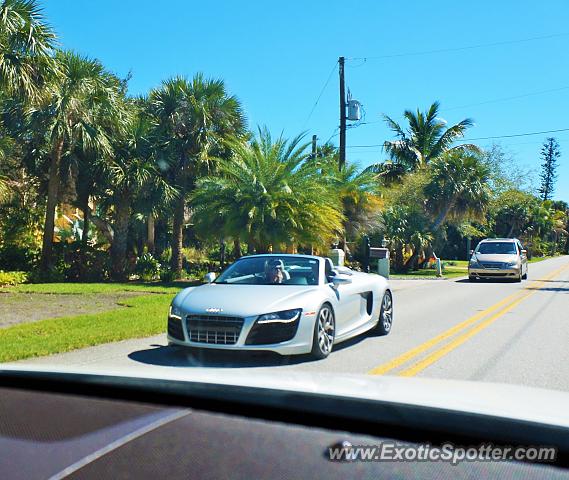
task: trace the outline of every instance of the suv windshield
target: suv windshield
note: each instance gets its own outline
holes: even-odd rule
[[[214,283],[229,284],[274,285],[318,285],[319,265],[316,259],[297,257],[280,257],[276,256],[264,257],[250,257],[239,260],[225,270]]]
[[[481,243],[477,249],[477,253],[482,254],[506,254],[510,255],[518,253],[517,252],[514,242],[488,242],[486,243]]]

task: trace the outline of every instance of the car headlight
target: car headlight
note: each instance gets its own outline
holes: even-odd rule
[[[478,267],[479,265],[478,261],[475,259],[471,259],[469,263],[469,266],[472,267]]]
[[[258,318],[256,323],[262,325],[262,324],[281,323],[281,324],[294,323],[301,316],[302,309],[293,309],[291,310],[281,311],[262,315]]]
[[[182,311],[180,307],[174,305],[170,305],[168,316],[173,319],[180,320],[182,319]]]
[[[516,260],[512,261],[508,262],[507,261],[506,266],[510,267],[514,267],[518,266],[518,261]]]

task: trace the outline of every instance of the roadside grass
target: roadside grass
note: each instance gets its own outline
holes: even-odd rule
[[[103,293],[138,292],[153,294],[159,294],[176,293],[182,289],[202,282],[198,282],[180,281],[181,282],[161,283],[59,283],[20,284],[13,287],[6,287],[3,291],[9,292],[28,293],[63,294],[81,294],[88,293],[92,294]]]
[[[443,271],[443,277],[437,277],[436,269],[423,269],[412,271],[405,273],[390,274],[390,279],[400,280],[401,279],[441,279],[456,278],[468,275],[468,261],[464,260],[443,260],[443,264],[447,263]],[[449,262],[453,263],[455,265],[448,265]]]
[[[0,362],[7,362],[65,352],[85,347],[134,338],[140,338],[165,332],[167,309],[174,295],[182,289],[196,283],[186,282],[175,282],[170,284],[100,283],[87,284],[71,283],[43,284],[27,284],[6,288],[0,291],[8,292],[55,294],[68,294],[73,295],[121,292],[142,292],[148,294],[136,296],[123,300],[116,309],[90,314],[57,317],[0,329]]]
[[[166,317],[169,304],[173,298],[173,294],[154,294],[129,298],[122,303],[126,308],[119,308],[101,313],[54,318],[23,324],[0,330],[0,362],[4,362],[65,352],[85,347],[127,339],[144,337],[164,332],[166,328]]]
[[[550,255],[550,256],[537,257],[533,257],[527,261],[529,262],[527,263],[536,263],[545,260],[558,257],[559,255],[552,256]]]

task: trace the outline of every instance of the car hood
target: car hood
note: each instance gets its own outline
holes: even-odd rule
[[[516,261],[518,259],[517,255],[511,254],[513,255],[503,254],[476,254],[472,257],[478,260],[476,261],[483,262],[499,262],[504,263]]]
[[[215,309],[216,313],[246,317],[283,310],[303,307],[302,297],[318,290],[318,286],[272,285],[252,285],[218,284],[212,283],[188,289],[181,293],[176,303],[189,313],[205,313],[207,309]]]

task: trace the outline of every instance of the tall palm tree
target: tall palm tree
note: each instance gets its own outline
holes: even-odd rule
[[[431,226],[431,231],[435,232],[448,218],[461,219],[465,218],[474,219],[482,219],[490,201],[491,196],[490,187],[490,172],[488,166],[480,160],[478,156],[458,150],[451,150],[433,160],[430,165],[430,179],[425,188],[425,192],[427,199],[427,208],[435,217]]]
[[[202,74],[198,74],[190,81],[182,77],[176,77],[166,81],[158,89],[151,92],[150,98],[163,140],[163,148],[166,153],[170,165],[172,182],[180,193],[174,209],[172,248],[172,268],[178,276],[181,275],[183,235],[187,198],[199,176],[210,171],[212,158],[220,153],[223,148],[224,142],[229,136],[243,135],[245,127],[245,119],[240,103],[235,96],[229,95],[222,80],[204,78]]]
[[[50,55],[55,45],[56,36],[50,26],[46,23],[41,9],[36,0],[3,0],[0,4],[0,87],[11,93],[22,94],[28,98],[36,99],[43,83],[54,71],[54,64]]]
[[[124,132],[115,136],[113,140],[113,153],[105,163],[104,167],[107,173],[107,189],[111,196],[110,200],[113,210],[113,238],[111,246],[112,275],[115,280],[122,280],[126,278],[126,259],[129,222],[132,212],[132,208],[137,196],[148,188],[160,190],[162,197],[167,201],[171,201],[175,193],[162,177],[153,154],[153,145],[151,140],[153,125],[151,118],[138,102],[129,102],[130,117],[126,123]]]
[[[434,102],[426,112],[406,110],[404,116],[408,123],[408,127],[404,128],[389,116],[384,115],[384,119],[390,129],[394,132],[397,139],[393,141],[386,141],[384,147],[393,163],[400,165],[405,171],[410,171],[428,164],[434,159],[448,151],[457,150],[465,150],[479,153],[479,148],[472,144],[452,145],[463,136],[467,129],[473,126],[473,120],[468,118],[447,128],[447,123],[439,117],[440,102]],[[377,165],[376,169],[381,168]]]
[[[110,151],[109,139],[106,132],[99,124],[102,117],[121,118],[120,110],[123,106],[120,100],[119,81],[107,72],[99,61],[80,56],[71,52],[58,52],[55,58],[61,73],[47,86],[48,94],[43,101],[28,108],[27,115],[31,128],[43,131],[51,152],[48,176],[48,191],[42,250],[41,266],[44,271],[48,270],[51,263],[55,214],[60,182],[60,167],[63,153],[75,143],[79,143],[89,150],[97,150],[107,155]]]
[[[195,225],[200,232],[214,231],[219,235],[244,241],[253,246],[257,252],[266,252],[271,245],[276,250],[297,245],[313,245],[324,249],[341,232],[343,219],[339,197],[335,191],[329,188],[330,182],[323,174],[317,163],[308,160],[307,143],[301,143],[302,135],[288,141],[281,137],[273,139],[266,128],[259,130],[258,136],[249,143],[233,142],[234,158],[220,161],[217,173],[200,180],[193,198]]]

